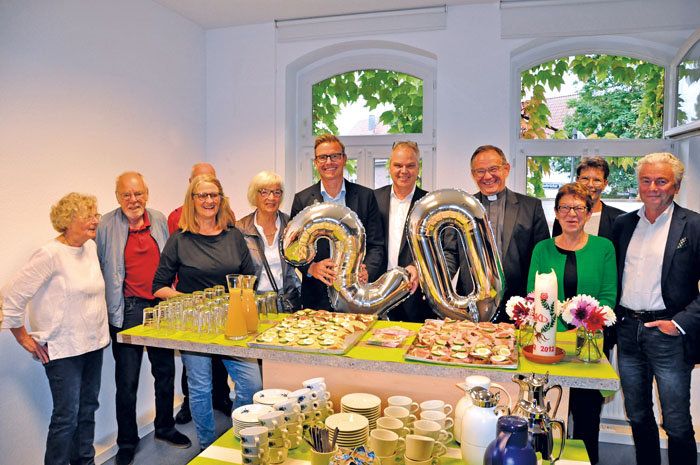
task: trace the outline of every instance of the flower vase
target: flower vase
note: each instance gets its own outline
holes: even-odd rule
[[[576,354],[579,360],[586,362],[599,362],[603,354],[602,350],[603,344],[603,331],[599,329],[592,331],[587,330],[584,326],[579,326],[576,331]]]
[[[533,344],[534,326],[524,323],[519,326],[518,333],[518,346],[523,347]]]

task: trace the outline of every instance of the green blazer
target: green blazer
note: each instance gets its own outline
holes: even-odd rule
[[[616,258],[614,246],[610,240],[597,236],[589,235],[588,242],[582,249],[575,251],[577,270],[577,293],[590,295],[598,300],[601,304],[614,308],[617,295],[617,279]],[[546,239],[538,243],[534,248],[529,272],[527,289],[529,293],[534,290],[536,272],[543,273],[549,273],[553,268],[557,276],[559,300],[563,300],[564,292],[563,282],[566,259],[566,255],[560,253],[556,248],[554,239]],[[558,327],[560,331],[566,329],[564,324],[560,319]]]

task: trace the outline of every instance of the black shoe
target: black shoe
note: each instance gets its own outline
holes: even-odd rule
[[[225,414],[225,415],[229,416],[231,415],[233,403],[228,399],[225,399],[225,400],[218,402],[213,403],[213,408]]]
[[[189,402],[185,400],[182,404],[180,409],[175,417],[175,424],[184,424],[189,423],[192,419],[191,412],[189,406]]]
[[[120,448],[117,453],[115,459],[115,465],[132,465],[134,462],[135,450],[131,448]]]
[[[161,434],[155,433],[155,439],[166,443],[173,447],[185,449],[190,447],[192,443],[189,438],[173,428],[174,429]]]

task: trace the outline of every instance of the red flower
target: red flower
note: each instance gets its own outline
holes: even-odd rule
[[[596,308],[590,311],[588,317],[584,322],[587,330],[591,331],[598,330],[602,329],[605,322],[605,314],[600,308]]]
[[[548,300],[548,294],[546,293],[541,293],[540,296],[540,300],[544,301]]]

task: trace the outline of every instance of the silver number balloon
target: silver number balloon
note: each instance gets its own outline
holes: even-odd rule
[[[475,197],[459,189],[444,189],[432,192],[416,202],[409,215],[406,227],[409,244],[417,266],[421,287],[433,309],[439,316],[457,319],[470,319],[474,321],[489,321],[494,314],[503,294],[504,278],[501,264],[494,237],[483,206]],[[469,296],[460,296],[455,292],[447,269],[441,239],[442,232],[447,228],[454,228],[465,250],[474,285],[474,290]]]
[[[281,252],[286,261],[295,266],[300,266],[310,263],[316,254],[316,242],[324,238],[330,242],[331,258],[338,272],[337,279],[328,288],[330,303],[336,311],[383,315],[410,295],[410,276],[404,268],[397,267],[385,272],[375,283],[359,284],[358,273],[365,254],[365,229],[354,211],[345,206],[329,203],[318,203],[302,209],[288,224],[280,242]]]

